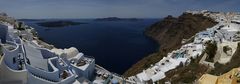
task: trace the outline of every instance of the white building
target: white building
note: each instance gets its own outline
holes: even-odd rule
[[[0,25],[1,32],[0,33],[0,38],[2,43],[0,43],[2,47],[3,56],[1,56],[0,75],[0,83],[27,84],[25,83],[34,84],[70,84],[75,82],[77,78],[82,77],[83,77],[89,80],[93,79],[94,75],[95,65],[95,59],[93,58],[84,57],[83,54],[78,52],[78,51],[71,48],[69,50],[65,50],[64,54],[60,55],[56,54],[49,50],[44,48],[40,48],[36,43],[31,41],[33,37],[28,37],[28,35],[32,34],[27,31],[20,33],[20,35],[27,35],[25,36],[29,39],[23,39],[25,40],[20,39],[18,35],[18,30],[13,29],[13,26],[10,26]],[[63,55],[67,55],[64,58]],[[77,60],[72,60],[75,59]],[[72,61],[74,62],[69,62]]]

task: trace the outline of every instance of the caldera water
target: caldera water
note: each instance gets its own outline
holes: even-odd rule
[[[71,21],[80,22],[86,23],[88,24],[83,24],[71,26],[56,28],[50,28],[44,27],[37,25],[38,22],[58,20],[64,20],[62,19],[45,19],[43,20],[23,20],[26,24],[34,28],[38,33],[39,37],[48,43],[53,45],[58,48],[63,48],[76,47],[79,51],[84,53],[86,55],[93,56],[95,59],[97,64],[105,68],[110,71],[115,73],[122,74],[135,63],[140,60],[144,57],[156,51],[159,45],[154,41],[148,37],[144,35],[145,28],[149,27],[160,19],[143,19],[135,21],[96,21],[93,19],[66,19]]]

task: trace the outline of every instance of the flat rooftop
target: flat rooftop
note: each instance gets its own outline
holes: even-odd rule
[[[41,51],[34,47],[33,46],[33,45],[25,43],[24,44],[26,52],[26,55],[30,62],[30,65],[38,68],[44,70],[48,71],[49,70],[48,67],[48,61],[47,63],[48,60],[43,58]]]

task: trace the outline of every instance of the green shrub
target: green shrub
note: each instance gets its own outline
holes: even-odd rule
[[[207,46],[205,50],[205,51],[208,55],[208,58],[207,56],[206,61],[213,62],[213,59],[216,53],[217,49],[217,44],[214,40],[214,42],[208,42],[207,43],[206,42]]]
[[[17,29],[20,30],[25,30],[25,29],[24,26],[23,28],[24,24],[23,22],[18,22],[18,26]]]
[[[236,34],[240,34],[240,31],[239,31],[237,32],[236,33]]]
[[[232,49],[228,46],[224,46],[223,49],[224,53],[228,53],[226,52]]]
[[[33,35],[33,36],[37,37],[38,35],[36,31],[35,30],[31,30],[31,32]]]

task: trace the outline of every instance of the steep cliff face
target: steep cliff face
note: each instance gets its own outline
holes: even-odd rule
[[[200,14],[194,15],[193,15],[189,13],[185,13],[183,14],[177,18],[176,18],[169,16],[165,18],[163,19],[165,20],[156,23],[150,27],[146,29],[146,35],[150,36],[151,37],[157,41],[161,44],[161,48],[170,48],[176,46],[181,45],[182,38],[183,39],[187,39],[194,35],[200,31],[205,30],[205,29],[213,26],[216,25],[216,22],[210,18],[204,16]]]
[[[181,47],[182,38],[183,39],[187,39],[193,36],[197,33],[208,28],[213,26],[217,24],[214,20],[208,17],[206,17],[200,14],[193,14],[195,15],[188,13],[183,13],[182,15],[176,18],[177,17],[168,16],[163,19],[163,20],[156,23],[146,29],[145,34],[150,37],[157,41],[160,45],[159,50],[159,52],[154,53],[144,58],[132,66],[129,70],[124,73],[124,76],[131,76],[136,74],[147,68],[152,64],[157,62],[167,55],[168,52],[172,52],[171,51]]]

